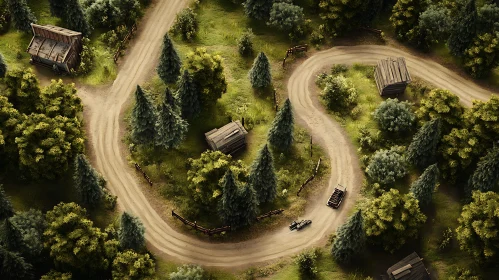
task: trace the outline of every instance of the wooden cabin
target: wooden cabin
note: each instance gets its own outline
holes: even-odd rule
[[[399,262],[394,265],[387,270],[387,275],[383,275],[382,279],[397,280],[430,280],[430,275],[424,264],[419,256],[416,252],[414,252],[403,259]]]
[[[407,86],[411,81],[411,77],[408,71],[404,57],[394,58],[390,58],[384,59],[379,61],[375,69],[375,73],[374,74],[378,90],[381,96],[391,96],[400,94],[404,93]]]
[[[80,60],[80,54],[82,50],[82,33],[59,27],[50,25],[39,25],[31,23],[34,36],[31,41],[26,51],[32,56],[30,62],[55,69],[54,64],[60,70],[68,72],[78,67]]]
[[[205,134],[206,140],[212,150],[216,151],[220,151],[226,154],[233,154],[237,151],[245,147],[246,143],[246,136],[248,133],[243,126],[240,121],[234,121],[220,128],[216,128],[206,133]]]

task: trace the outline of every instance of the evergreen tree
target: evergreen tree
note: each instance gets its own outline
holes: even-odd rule
[[[257,199],[259,203],[271,202],[275,199],[277,191],[277,180],[274,167],[273,161],[273,157],[269,149],[267,143],[260,151],[251,168],[250,175],[249,173],[248,183],[253,187],[256,192]]]
[[[175,96],[174,96],[169,88],[166,88],[163,98],[163,102],[165,102],[176,112],[178,112],[179,106],[178,102]]]
[[[160,61],[157,70],[159,76],[163,81],[163,82],[167,84],[175,82],[180,74],[181,62],[176,50],[172,42],[167,33],[164,36],[162,54],[161,52]]]
[[[0,246],[0,264],[1,262],[0,271],[0,279],[11,280],[28,280],[33,278],[33,266],[29,263],[24,260],[25,259],[18,254],[19,253],[11,252]]]
[[[366,238],[365,233],[363,226],[363,218],[360,210],[358,210],[349,220],[338,229],[336,235],[332,248],[332,254],[334,258],[337,262],[344,263],[348,263],[362,251],[365,245]]]
[[[266,55],[262,51],[255,60],[251,69],[249,73],[250,82],[254,88],[265,88],[271,85],[272,81],[271,71],[270,64]]]
[[[238,48],[240,55],[244,56],[248,56],[252,54],[253,52],[253,47],[252,38],[253,34],[250,28],[248,30],[244,32],[237,42],[238,44]]]
[[[223,178],[221,183],[221,187],[223,191],[223,193],[220,204],[220,215],[223,222],[231,227],[236,228],[240,224],[241,216],[239,212],[240,211],[238,203],[238,193],[239,185],[235,178],[231,169],[228,169]]]
[[[428,167],[423,173],[411,186],[410,191],[419,202],[419,206],[422,208],[429,206],[432,200],[432,196],[438,181],[439,174],[439,170],[436,164],[433,164]]]
[[[13,224],[10,218],[8,218],[4,220],[1,230],[2,228],[1,234],[2,232],[1,238],[2,242],[7,250],[12,251],[20,251],[20,250],[22,246],[22,235],[17,226]]]
[[[0,185],[0,220],[2,220],[10,217],[14,215],[14,213],[12,205],[9,199],[6,195],[3,188],[3,185]]]
[[[436,161],[437,147],[440,140],[441,134],[441,123],[440,119],[435,119],[425,123],[414,136],[412,141],[407,150],[407,160],[411,163],[420,168],[425,168]]]
[[[84,154],[80,154],[75,157],[74,166],[74,171],[73,178],[76,190],[79,194],[81,201],[85,204],[90,206],[94,206],[98,204],[101,200],[103,193],[99,182],[99,178],[98,174],[88,161]]]
[[[2,54],[0,52],[0,78],[4,78],[7,72],[7,65]]]
[[[272,124],[269,132],[268,139],[269,143],[275,148],[281,150],[285,150],[290,148],[293,141],[293,137],[294,123],[292,110],[291,106],[291,102],[287,99],[282,107],[277,114]]]
[[[342,35],[351,30],[359,27],[363,24],[369,25],[368,19],[372,17],[372,11],[369,11],[369,14],[366,14],[367,8],[372,8],[370,1],[362,0],[319,0],[320,16],[325,22],[327,30],[334,36]]]
[[[25,257],[29,260],[37,260],[40,256],[42,252],[43,248],[43,239],[42,241],[43,233],[47,226],[45,219],[45,216],[40,210],[30,209],[27,211],[19,212],[9,219],[9,220],[21,234],[22,244],[21,249],[17,250],[21,255]]]
[[[239,209],[238,211],[240,215],[240,221],[237,227],[243,227],[251,225],[256,220],[258,209],[258,201],[256,197],[256,193],[252,186],[247,184],[240,189],[238,196],[238,203]]]
[[[118,237],[121,248],[126,249],[131,249],[135,251],[139,251],[143,249],[145,245],[145,239],[144,237],[145,229],[141,221],[137,218],[126,212],[124,212],[121,216],[120,228],[118,232]]]
[[[37,19],[36,18],[30,9],[25,0],[6,0],[11,16],[15,28],[21,31],[27,32],[31,31],[31,23],[36,23]]]
[[[199,93],[196,84],[193,80],[192,76],[186,69],[179,80],[178,90],[176,94],[178,99],[179,99],[181,108],[182,116],[184,119],[188,119],[193,118],[199,115],[201,109],[200,106]]]
[[[132,110],[131,121],[132,130],[131,135],[132,139],[137,143],[141,144],[145,144],[149,143],[154,140],[155,132],[155,124],[156,120],[155,111],[153,105],[140,86],[137,86],[137,89],[135,93],[135,105]]]
[[[398,39],[403,40],[407,39],[407,34],[414,28],[418,25],[420,13],[424,11],[426,7],[426,0],[398,0],[396,4],[394,5],[390,19],[395,29]]]
[[[68,0],[49,0],[51,14],[57,17],[64,18],[65,18],[65,14]]]
[[[269,17],[270,11],[274,2],[274,0],[246,0],[243,4],[245,11],[246,15],[247,15],[251,18],[259,20],[263,20],[266,21]]]
[[[160,108],[158,119],[156,123],[156,142],[155,140],[157,146],[162,146],[167,149],[171,148],[175,148],[179,146],[184,139],[188,128],[188,124],[170,105],[167,100],[164,100]]]
[[[473,190],[478,190],[482,192],[492,191],[498,185],[499,179],[499,145],[489,150],[486,156],[481,159],[478,163],[477,168],[470,179],[470,185]]]
[[[448,46],[452,54],[459,57],[463,55],[468,48],[472,43],[476,35],[477,30],[478,17],[475,0],[469,0],[465,7],[455,19],[454,25],[451,31],[450,36],[448,40]]]
[[[83,33],[86,37],[91,33],[91,28],[85,16],[85,14],[80,4],[79,0],[67,0],[65,15],[64,19],[67,24],[69,29]]]

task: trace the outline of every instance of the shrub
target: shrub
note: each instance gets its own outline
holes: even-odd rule
[[[244,32],[237,42],[238,44],[238,48],[240,55],[244,56],[248,56],[252,54],[253,52],[253,45],[252,40],[253,34],[251,29],[248,29],[248,30]]]
[[[204,271],[200,266],[196,265],[184,265],[180,267],[178,267],[176,272],[173,272],[169,275],[171,280],[202,280],[203,278]]]
[[[314,251],[310,251],[310,252],[301,253],[297,256],[296,261],[298,265],[299,270],[300,274],[304,277],[315,278],[317,274],[317,269],[316,264],[317,256],[315,252]]]
[[[316,30],[314,30],[311,34],[310,38],[310,42],[314,45],[320,45],[324,43],[325,42],[325,38],[323,34],[320,32]]]
[[[357,98],[357,91],[349,81],[343,76],[339,74],[339,76],[334,77],[331,81],[327,83],[321,95],[322,99],[325,101],[328,108],[333,111],[337,111],[344,110],[356,104]]]
[[[189,41],[195,37],[198,30],[198,25],[197,14],[190,8],[186,8],[179,13],[176,17],[174,25],[172,27],[172,32],[176,35],[180,35],[185,40]]]
[[[364,127],[361,127],[359,131],[360,136],[359,137],[359,142],[361,149],[366,151],[367,152],[371,152],[377,150],[379,147],[380,131],[377,131],[377,133],[373,135],[369,130]]]
[[[366,169],[367,174],[373,182],[377,182],[383,185],[393,184],[396,180],[402,178],[407,174],[406,163],[401,153],[394,148],[390,150],[379,150],[373,155],[367,168]]]
[[[442,251],[448,247],[448,246],[451,242],[454,236],[453,231],[450,227],[446,229],[445,229],[442,234],[443,235],[439,245],[438,249]]]
[[[331,75],[338,75],[344,73],[346,73],[348,70],[349,69],[347,65],[343,64],[334,64],[331,68]]]
[[[387,132],[402,133],[410,131],[413,126],[415,120],[415,116],[411,109],[412,104],[407,101],[401,102],[397,99],[390,99],[390,98],[380,104],[373,114],[374,118],[378,123],[381,129]]]
[[[71,73],[73,73],[73,75],[83,75],[87,74],[91,72],[94,66],[95,53],[94,55],[95,48],[90,46],[90,41],[88,38],[84,37],[82,41],[82,51],[80,55],[80,63],[77,69],[75,70],[71,70]]]

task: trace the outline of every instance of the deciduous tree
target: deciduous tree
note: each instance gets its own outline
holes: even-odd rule
[[[167,33],[163,37],[163,46],[157,71],[160,78],[166,83],[174,83],[180,75],[181,63],[180,59],[174,46],[172,42]]]
[[[448,41],[448,46],[452,54],[456,56],[461,57],[469,47],[472,43],[476,35],[477,31],[478,17],[475,0],[469,0],[464,8],[460,11],[458,16],[455,19]]]
[[[480,153],[482,149],[479,145],[478,137],[467,129],[458,129],[454,128],[449,134],[443,136],[441,145],[439,149],[439,153],[443,160],[441,166],[443,178],[453,182],[457,177],[458,173],[464,171]]]
[[[459,127],[462,123],[462,115],[464,112],[464,108],[460,103],[459,97],[447,90],[439,89],[435,89],[431,91],[421,100],[419,109],[415,112],[418,118],[423,121],[429,121],[435,119],[441,119],[442,123],[442,132],[448,133],[452,128]]]
[[[333,111],[343,111],[348,109],[356,104],[358,95],[356,89],[350,81],[346,79],[343,75],[333,76],[330,81],[326,82],[326,85],[324,89],[321,94],[321,98],[325,101],[328,108]]]
[[[368,24],[364,18],[367,7],[370,7],[369,1],[357,0],[321,0],[319,3],[321,19],[325,20],[329,32],[334,36],[342,35],[351,30],[360,27],[363,23]]]
[[[260,204],[267,202],[271,202],[275,199],[277,191],[277,179],[274,167],[272,154],[269,149],[267,145],[265,145],[260,151],[257,157],[254,161],[252,166],[250,172],[248,179],[248,183],[253,187],[256,192],[257,199]]]
[[[250,81],[254,89],[255,88],[265,88],[271,85],[272,81],[271,71],[270,64],[266,55],[262,51],[255,60],[249,74]]]
[[[407,160],[411,163],[420,168],[425,168],[436,161],[437,149],[439,143],[441,138],[441,127],[440,129],[441,123],[440,119],[434,119],[430,121],[425,123],[414,136],[412,141],[407,150]]]
[[[409,32],[418,25],[419,17],[421,12],[425,10],[427,5],[425,0],[398,0],[393,7],[392,12],[390,19],[397,35],[397,38],[401,40],[406,40]]]
[[[68,0],[49,0],[51,14],[53,15],[61,18],[65,18],[65,13],[67,8],[67,4]]]
[[[22,70],[17,70],[9,71],[5,78],[5,83],[7,87],[5,92],[8,99],[19,112],[26,114],[36,112],[36,107],[40,102],[40,97],[41,91],[39,86],[39,82],[31,68],[29,68]]]
[[[135,251],[140,251],[144,248],[145,244],[145,239],[144,235],[145,233],[145,229],[141,221],[136,217],[126,212],[124,212],[121,216],[120,228],[118,232],[118,237],[121,248],[126,249],[131,249]]]
[[[398,179],[403,178],[407,174],[406,163],[404,158],[400,152],[395,149],[387,150],[382,149],[375,152],[375,153],[371,158],[369,164],[366,169],[366,173],[372,181],[378,183],[382,185],[389,185],[394,183]]]
[[[466,125],[479,139],[481,148],[486,148],[491,147],[493,143],[499,139],[499,96],[493,94],[492,97],[486,102],[475,100],[474,99],[472,108],[466,111],[464,115],[464,120]]]
[[[411,130],[414,124],[415,116],[411,109],[412,104],[406,101],[401,102],[397,99],[393,99],[389,98],[381,103],[378,107],[373,114],[374,118],[378,123],[381,129],[387,132],[399,133],[403,133],[407,132]]]
[[[278,150],[287,150],[291,147],[293,140],[294,121],[292,112],[291,103],[289,99],[287,99],[282,107],[278,112],[271,125],[268,136],[268,140],[272,147]]]
[[[154,107],[152,103],[149,98],[138,84],[135,94],[135,104],[132,110],[131,119],[131,125],[132,129],[131,133],[131,137],[133,141],[139,144],[145,144],[153,142],[156,133],[155,130],[156,116]]]
[[[77,95],[77,91],[74,84],[64,84],[60,78],[59,80],[52,80],[50,85],[44,88],[41,92],[41,102],[36,107],[38,112],[42,113],[49,117],[55,117],[58,115],[64,116],[70,118],[74,118],[78,116],[78,114],[82,112],[83,108],[81,100]]]
[[[86,205],[93,207],[100,203],[103,195],[103,192],[99,180],[99,175],[95,169],[91,165],[86,158],[84,154],[79,154],[75,157],[74,164],[74,171],[73,178],[75,187],[79,195],[82,202]]]
[[[269,17],[270,11],[274,2],[274,0],[246,0],[243,4],[245,11],[246,15],[254,19],[266,21]]]
[[[433,193],[438,182],[439,171],[437,165],[433,164],[426,168],[422,175],[414,182],[413,182],[411,186],[410,191],[418,201],[421,208],[427,207],[431,202]]]
[[[140,1],[136,0],[111,0],[111,4],[117,9],[118,22],[122,23],[128,26],[132,26],[142,15],[142,11]]]
[[[182,115],[183,119],[190,119],[198,116],[201,110],[200,105],[200,100],[199,91],[194,80],[193,79],[191,74],[185,69],[183,74],[179,80],[178,89],[176,94],[180,102]]]
[[[35,16],[32,12],[27,3],[26,0],[6,0],[10,13],[15,28],[21,31],[28,32],[32,30],[30,23],[37,23],[37,20]]]
[[[337,262],[344,263],[348,263],[350,262],[361,253],[364,248],[366,239],[364,228],[364,223],[362,215],[359,209],[355,214],[348,219],[348,221],[339,228],[336,233],[336,237],[333,244],[332,249],[332,253],[333,257]]]
[[[473,190],[477,190],[483,192],[492,191],[498,185],[499,179],[499,146],[496,146],[488,151],[488,152],[478,163],[477,168],[470,179],[470,186]]]
[[[464,64],[465,68],[473,77],[478,78],[483,77],[488,74],[491,70],[499,65],[499,32],[493,33],[487,33],[479,35],[474,39],[471,45],[464,53]]]
[[[128,251],[118,253],[113,261],[112,266],[112,276],[113,280],[130,279],[145,279],[154,279],[155,269],[155,263],[151,258],[149,254],[139,254],[131,250],[126,250]]]
[[[240,55],[244,56],[248,56],[252,54],[253,54],[253,47],[252,38],[253,34],[250,28],[248,30],[244,32],[240,38],[238,40],[238,48]]]
[[[272,6],[270,12],[270,16],[267,25],[273,26],[279,29],[286,31],[291,31],[304,24],[304,19],[303,8],[294,4],[285,2],[275,2]]]

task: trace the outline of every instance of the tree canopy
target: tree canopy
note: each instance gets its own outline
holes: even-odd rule
[[[154,279],[155,269],[155,264],[153,260],[149,254],[139,254],[131,250],[128,250],[123,252],[118,252],[112,263],[112,276],[113,280],[130,279],[144,280],[149,279]]]
[[[475,0],[469,0],[464,8],[460,11],[458,16],[455,18],[453,26],[447,43],[450,50],[453,55],[460,57],[464,54],[466,49],[471,45],[476,35],[477,31],[478,17]]]
[[[126,249],[131,249],[135,251],[141,251],[145,245],[145,239],[144,235],[145,233],[145,229],[141,221],[136,217],[126,212],[124,212],[121,217],[120,227],[118,233],[118,237],[120,244],[121,248]]]
[[[252,68],[249,73],[250,81],[254,89],[255,88],[266,88],[272,84],[272,80],[270,64],[266,55],[262,52],[255,58]]]
[[[180,34],[183,39],[187,41],[191,40],[196,36],[198,29],[198,23],[197,14],[190,8],[186,8],[177,14],[174,24],[171,29],[173,34]]]
[[[174,46],[172,42],[167,33],[163,37],[163,45],[158,67],[157,70],[159,77],[166,83],[174,83],[180,75],[181,63],[180,59]]]
[[[449,134],[443,136],[441,145],[439,151],[440,156],[443,160],[441,166],[442,174],[443,178],[454,182],[459,173],[465,170],[477,156],[481,150],[478,139],[475,135],[466,128],[462,129],[453,128]]]
[[[420,106],[416,113],[417,117],[421,120],[428,121],[439,118],[442,122],[442,132],[448,133],[452,128],[457,127],[462,124],[462,116],[464,112],[464,108],[460,103],[459,97],[447,90],[439,89],[434,89],[424,96],[420,102]]]
[[[3,185],[0,184],[0,220],[3,220],[10,217],[14,215],[14,213],[12,205],[10,200],[5,193],[4,188],[3,190]]]
[[[171,280],[203,280],[204,271],[200,266],[191,264],[192,265],[184,265],[180,267],[178,267],[176,272],[172,272],[169,276]]]
[[[244,1],[243,5],[245,9],[245,13],[251,18],[264,21],[268,19],[269,17],[270,11],[274,2],[273,0],[248,0]]]
[[[389,98],[381,103],[378,107],[373,113],[374,118],[377,122],[382,130],[386,132],[400,133],[404,133],[409,131],[412,129],[415,118],[415,116],[411,108],[412,104],[406,101],[401,102],[397,99],[393,99]]]
[[[193,78],[191,74],[185,69],[178,83],[178,89],[176,93],[177,97],[180,101],[182,118],[187,119],[194,118],[199,115],[201,110],[199,97],[199,91]]]
[[[294,121],[292,109],[290,100],[287,99],[277,113],[271,125],[268,136],[268,140],[272,147],[278,150],[288,150],[291,146],[293,142]]]
[[[438,182],[439,172],[437,165],[435,164],[429,166],[417,180],[413,182],[411,186],[410,191],[418,201],[421,208],[427,207],[432,201],[432,196],[436,186]]]
[[[441,119],[434,119],[424,124],[414,136],[412,141],[407,150],[407,160],[411,163],[420,168],[425,168],[436,161],[437,152],[437,148],[441,138],[440,127]]]
[[[95,169],[91,165],[84,154],[79,154],[75,157],[74,164],[74,169],[73,178],[75,187],[79,195],[82,202],[86,205],[94,207],[99,203],[100,203],[103,195],[103,191],[101,188],[99,180],[99,175]]]
[[[251,167],[248,179],[248,183],[253,187],[256,192],[257,201],[261,204],[267,202],[271,202],[275,199],[277,191],[277,179],[274,167],[272,154],[269,149],[268,145],[264,145],[258,154]]]
[[[410,31],[418,25],[419,18],[421,13],[426,9],[426,0],[398,0],[393,7],[392,12],[390,19],[397,35],[397,39],[403,40],[407,39],[407,36]]]
[[[139,85],[137,85],[137,89],[135,93],[135,104],[132,110],[131,119],[131,129],[132,127],[131,137],[136,143],[143,144],[151,143],[154,139],[156,134],[155,129],[156,118],[155,109],[152,103],[149,98]]]
[[[350,108],[356,104],[358,95],[356,89],[351,82],[342,75],[334,76],[331,80],[327,81],[324,89],[321,94],[321,98],[325,101],[328,108],[333,111],[342,111]]]
[[[470,186],[473,190],[477,190],[482,192],[493,191],[498,184],[499,180],[499,146],[495,146],[495,147],[489,150],[488,152],[478,163],[477,169],[474,172],[470,179]]]
[[[393,184],[396,180],[404,177],[407,173],[406,163],[402,153],[397,150],[392,148],[391,150],[386,150],[382,149],[375,152],[375,153],[371,158],[369,163],[366,169],[366,173],[372,181],[378,183],[382,185],[388,185]]]
[[[80,4],[79,0],[66,0],[66,5],[63,19],[64,19],[67,24],[69,29],[83,33],[86,36],[90,35],[91,31],[91,27],[87,20],[86,16]]]
[[[357,257],[362,251],[364,248],[366,240],[366,237],[364,229],[364,223],[362,215],[361,210],[357,210],[355,214],[350,217],[345,224],[344,224],[337,230],[335,239],[332,248],[332,254],[334,259],[338,262],[343,263],[347,263],[351,262],[353,258]]]
[[[46,87],[42,90],[40,95],[41,101],[36,107],[37,111],[44,114],[49,117],[53,118],[59,115],[71,118],[75,118],[83,111],[83,107],[81,103],[81,99],[77,96],[77,91],[74,84],[64,84],[60,78],[59,80],[52,80],[50,85]]]
[[[13,23],[15,28],[21,31],[27,32],[32,31],[30,23],[37,23],[37,20],[35,16],[32,12],[27,4],[26,0],[6,0]]]
[[[27,211],[19,212],[9,219],[13,225],[17,228],[21,236],[21,245],[19,251],[21,255],[31,260],[35,260],[41,255],[43,247],[43,234],[47,226],[45,219],[45,217],[40,210],[30,209]]]
[[[182,142],[185,138],[188,128],[188,124],[186,120],[182,119],[178,111],[174,110],[176,109],[170,105],[167,100],[164,100],[161,105],[156,123],[156,140],[155,142],[157,146],[161,146],[166,149],[173,148],[177,148]]]

